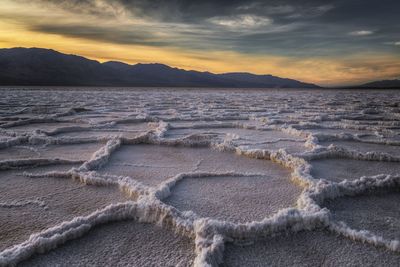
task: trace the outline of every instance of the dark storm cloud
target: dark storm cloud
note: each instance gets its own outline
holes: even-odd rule
[[[31,27],[31,30],[48,33],[59,34],[66,36],[80,38],[85,38],[99,41],[112,42],[120,44],[132,44],[141,45],[162,46],[166,46],[169,44],[154,36],[151,32],[147,32],[139,30],[132,31],[132,29],[125,29],[123,28],[115,29],[112,27],[90,26],[77,24],[75,25],[50,25],[44,24],[42,25],[35,25]]]
[[[171,46],[198,49],[231,50],[247,53],[267,53],[279,55],[312,56],[331,56],[337,54],[361,52],[395,52],[399,50],[400,32],[400,1],[396,0],[339,0],[335,1],[311,0],[302,1],[292,0],[253,1],[221,0],[186,1],[182,0],[155,0],[151,1],[141,0],[35,0],[42,5],[56,7],[72,13],[92,16],[105,23],[85,25],[84,21],[77,25],[72,25],[68,22],[31,24],[31,28],[36,31],[124,44],[140,44],[152,46]],[[112,26],[112,21],[122,18],[140,19],[143,23],[127,22],[121,26]]]

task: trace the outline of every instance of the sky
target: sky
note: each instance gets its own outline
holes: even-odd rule
[[[351,85],[376,80],[400,78],[400,0],[274,0],[268,1],[246,0],[242,1],[232,0],[74,0],[0,0],[0,48],[21,47],[37,47],[54,49],[64,53],[81,55],[101,62],[115,60],[132,64],[139,63],[161,63],[188,70],[210,71],[215,73],[236,72],[250,72],[258,74],[271,74],[326,86]]]

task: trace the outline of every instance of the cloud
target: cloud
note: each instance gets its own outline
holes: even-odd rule
[[[70,12],[70,13],[81,14],[96,16],[100,16],[103,18],[111,19],[125,16],[129,16],[130,10],[125,7],[123,1],[115,0],[51,0],[15,0],[15,2],[18,2],[27,6],[32,5],[40,5],[43,9],[52,10],[61,9]]]
[[[248,12],[251,11],[253,12],[259,10],[263,10],[264,13],[269,14],[286,14],[291,13],[296,11],[295,7],[291,5],[273,5],[273,6],[260,3],[256,2],[250,3],[252,4],[238,6],[236,9],[239,11],[244,11]]]
[[[375,32],[368,30],[360,30],[358,31],[354,31],[349,33],[349,35],[356,36],[365,36],[373,34]]]
[[[79,24],[59,25],[55,24],[51,25],[46,24],[32,25],[30,29],[37,32],[42,32],[61,35],[69,37],[80,38],[105,42],[112,43],[137,45],[160,46],[167,46],[170,44],[160,36],[150,31],[144,30],[131,30],[128,26],[117,28],[110,26],[99,26]]]
[[[316,0],[297,1],[293,0],[276,0],[272,2],[257,0],[206,0],[200,1],[178,0],[57,0],[3,0],[7,2],[19,3],[19,9],[11,9],[7,19],[36,32],[121,44],[137,44],[157,47],[164,46],[180,48],[207,50],[229,50],[246,53],[300,56],[329,56],[347,51],[385,49],[382,43],[389,42],[395,38],[400,24],[391,24],[384,27],[367,25],[371,17],[356,16],[357,12],[366,12],[350,2],[328,0],[322,3]],[[343,35],[351,27],[361,29],[370,29],[379,28],[379,32],[368,37],[368,43],[362,38],[351,38],[351,34]],[[367,30],[363,30],[352,33],[356,36],[366,35]],[[367,0],[362,4],[373,10],[371,0]],[[0,18],[4,17],[0,7]],[[24,13],[15,11],[25,9]]]
[[[293,8],[293,11],[288,13],[285,17],[285,18],[290,19],[297,19],[295,20],[302,19],[310,19],[317,18],[322,16],[326,13],[335,8],[335,6],[331,4],[327,5],[317,6],[310,6]]]
[[[396,46],[400,46],[400,41],[395,41],[397,42],[384,42],[384,44],[389,45]]]
[[[207,20],[213,24],[221,26],[226,27],[233,30],[238,29],[252,29],[261,27],[271,25],[273,21],[270,18],[266,17],[262,17],[250,14],[240,14],[242,15],[232,16],[228,16],[214,17]]]

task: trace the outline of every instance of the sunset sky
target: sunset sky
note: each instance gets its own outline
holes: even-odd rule
[[[243,71],[261,74],[270,74],[325,85],[336,85],[355,84],[375,80],[400,78],[400,0],[340,0],[336,1],[308,0],[304,1],[288,0],[265,1],[209,0],[195,1],[173,0],[58,0],[0,0],[0,48],[19,47],[34,47],[51,48],[64,53],[76,54],[101,61],[116,60],[134,64],[156,62],[176,67],[218,73]]]

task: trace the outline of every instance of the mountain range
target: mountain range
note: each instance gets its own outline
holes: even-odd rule
[[[367,83],[361,85],[355,86],[355,88],[368,89],[378,89],[382,88],[387,89],[400,89],[400,81],[399,79],[396,79],[392,80],[387,80],[375,81]]]
[[[241,72],[218,74],[175,68],[162,64],[155,63],[130,65],[122,62],[112,61],[101,63],[81,56],[64,54],[51,49],[35,48],[9,48],[0,50],[0,86],[93,86],[138,87],[193,87],[226,88],[322,88],[317,85],[303,82],[292,79],[278,77],[270,75],[259,75]],[[400,80],[381,80],[344,88],[400,88]]]
[[[305,83],[300,81],[268,75],[257,75],[249,73],[232,73],[216,74],[208,72],[191,71],[175,68],[162,64],[139,64],[131,65],[120,62],[113,61],[102,63],[79,56],[64,54],[50,49],[34,48],[12,48],[8,49],[0,49],[0,85],[5,86],[104,86],[149,87],[215,87],[238,88],[318,88],[316,84]]]

